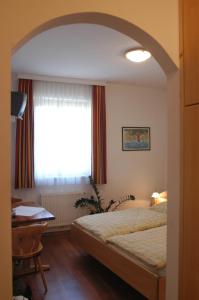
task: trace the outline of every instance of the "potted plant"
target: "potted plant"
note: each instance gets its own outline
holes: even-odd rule
[[[92,186],[94,193],[94,197],[93,195],[89,198],[85,198],[83,197],[77,200],[74,205],[75,208],[83,207],[87,207],[90,211],[90,214],[101,213],[107,212],[113,210],[114,210],[123,202],[129,200],[135,200],[135,196],[130,194],[123,198],[119,200],[110,200],[107,206],[104,207],[103,203],[103,199],[101,196],[97,186],[91,176],[89,176],[89,181],[91,186]]]

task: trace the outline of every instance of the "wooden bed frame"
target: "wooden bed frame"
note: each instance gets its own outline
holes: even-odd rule
[[[116,274],[126,282],[150,300],[165,300],[165,288],[166,282],[165,277],[161,277],[153,273],[129,259],[126,255],[123,255],[115,250],[114,248],[109,246],[104,242],[99,240],[85,230],[74,224],[71,224],[71,238],[82,248],[89,254],[94,257]]]

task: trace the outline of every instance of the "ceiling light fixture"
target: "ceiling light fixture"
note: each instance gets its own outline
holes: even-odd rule
[[[141,62],[145,61],[151,57],[151,53],[149,51],[142,49],[131,49],[133,50],[129,50],[125,53],[125,57],[129,60],[133,62]]]

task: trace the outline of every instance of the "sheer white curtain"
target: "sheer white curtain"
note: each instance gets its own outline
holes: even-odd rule
[[[81,183],[82,179],[87,178],[91,173],[91,103],[92,91],[91,86],[63,83],[50,82],[34,81],[33,89],[34,109],[34,144],[35,166],[35,180],[37,185],[56,185]]]

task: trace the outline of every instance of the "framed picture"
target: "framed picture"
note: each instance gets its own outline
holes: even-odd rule
[[[125,151],[141,151],[150,150],[150,127],[122,127],[122,150]]]

